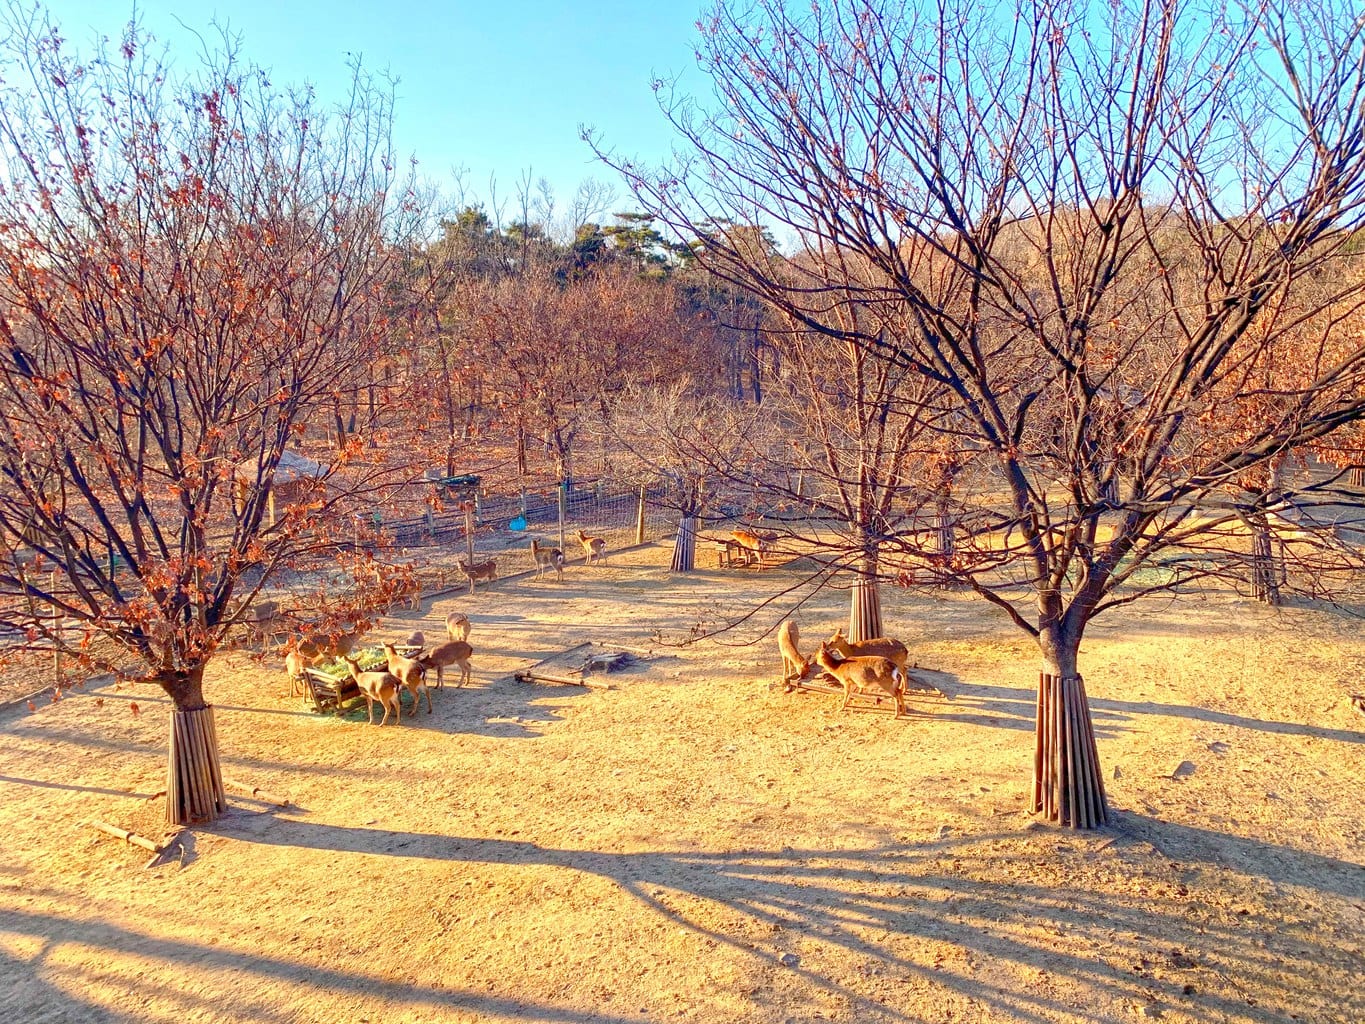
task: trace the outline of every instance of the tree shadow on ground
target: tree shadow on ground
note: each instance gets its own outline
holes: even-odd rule
[[[462,990],[395,981],[312,965],[303,972],[298,961],[262,953],[243,953],[224,948],[157,937],[111,921],[0,909],[0,932],[43,940],[41,949],[24,961],[0,956],[0,977],[33,979],[41,970],[69,980],[69,987],[36,982],[6,986],[10,991],[0,996],[0,1019],[19,1021],[80,1021],[84,1024],[133,1024],[147,1019],[139,1008],[149,1002],[177,1008],[178,1018],[289,1023],[302,1019],[295,1008],[277,1003],[274,993],[256,991],[268,982],[281,982],[311,991],[319,1006],[333,1005],[337,996],[348,994],[387,1000],[397,1005],[414,1004],[425,1014],[458,1010],[471,1015],[568,1024],[624,1024],[640,1019],[596,1011],[588,1012]],[[70,942],[104,949],[120,956],[135,956],[160,965],[159,970],[138,970],[135,977],[117,974],[118,1004],[130,1008],[124,1013],[73,994],[91,979],[91,972],[46,963],[54,947]],[[216,995],[193,995],[180,980],[187,964],[197,970],[220,971],[234,976],[231,1001],[224,1002]]]
[[[864,993],[859,973],[828,966],[820,947],[840,948],[899,980],[932,984],[1013,1019],[1041,1022],[1079,1013],[1042,986],[1018,985],[1019,971],[1064,976],[1118,1005],[1177,1007],[1195,1021],[1278,1021],[1291,1008],[1316,1019],[1352,1019],[1336,993],[1322,990],[1322,971],[1342,981],[1363,966],[1360,957],[1340,950],[1327,929],[1295,927],[1264,930],[1241,918],[1209,914],[1175,885],[1130,886],[1121,871],[1089,878],[1090,889],[1072,883],[1065,868],[1066,857],[1095,858],[1095,848],[1058,844],[1046,853],[1017,846],[1002,855],[998,845],[1023,842],[1015,831],[918,844],[890,842],[865,850],[755,849],[727,852],[658,851],[618,853],[545,847],[532,842],[364,829],[280,819],[267,833],[240,838],[264,844],[480,865],[537,866],[600,876],[678,927],[696,932],[771,971],[792,970],[810,985],[847,1002],[854,1020],[921,1020]],[[1130,869],[1131,837],[1138,837],[1164,854],[1350,900],[1360,897],[1360,867],[1319,855],[1123,813],[1106,846],[1119,843],[1113,867]],[[752,928],[716,924],[736,915],[773,938],[755,945]],[[965,950],[965,957],[944,961],[944,950]],[[1287,963],[1313,965],[1313,970],[1285,971]],[[783,950],[802,948],[801,958]]]

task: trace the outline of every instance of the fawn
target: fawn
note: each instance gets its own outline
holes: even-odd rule
[[[531,551],[536,564],[536,578],[540,579],[548,569],[553,568],[559,582],[563,580],[564,554],[558,547],[541,547],[537,539],[531,538]]]
[[[895,717],[900,718],[905,712],[904,696],[906,685],[906,677],[899,667],[887,657],[856,656],[836,661],[827,642],[819,646],[814,658],[820,667],[843,687],[844,695],[840,710],[846,710],[854,692],[874,697],[879,704],[884,695],[893,698],[896,706]]]
[[[437,687],[443,687],[443,668],[452,665],[459,665],[461,669],[461,679],[457,685],[462,686],[471,679],[471,668],[469,660],[473,652],[471,646],[463,640],[452,640],[437,646],[419,659],[425,669],[435,668],[437,675]]]
[[[396,724],[401,724],[401,708],[398,698],[399,680],[387,671],[360,671],[358,663],[347,655],[343,655],[343,659],[348,665],[351,677],[366,699],[369,724],[373,724],[373,704],[377,699],[385,709],[380,725],[386,724],[391,709],[394,715]]]
[[[398,655],[393,644],[385,643],[384,648],[388,664],[388,672],[399,680],[412,696],[415,714],[419,704],[419,690],[425,693],[428,706],[428,714],[432,713],[432,705],[429,690],[425,683],[425,669],[419,661]]]
[[[586,535],[580,528],[577,532],[577,536],[584,549],[585,557],[585,564],[592,564],[596,561],[606,559],[606,542],[604,538]]]
[[[449,639],[454,640],[467,641],[470,633],[470,622],[466,614],[453,612],[446,616],[446,628]]]

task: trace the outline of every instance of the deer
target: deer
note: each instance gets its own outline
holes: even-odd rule
[[[470,680],[472,671],[469,660],[473,652],[471,646],[463,640],[451,640],[436,647],[418,659],[425,669],[436,668],[438,689],[443,687],[443,669],[451,665],[459,665],[461,669],[461,679],[457,686],[462,686]]]
[[[584,549],[585,557],[585,564],[591,564],[606,558],[606,542],[604,538],[586,535],[580,528],[577,532],[577,537]]]
[[[532,538],[530,542],[532,554],[536,564],[536,578],[540,579],[548,569],[553,568],[559,582],[563,580],[564,554],[558,547],[542,547],[537,539]]]
[[[791,690],[793,682],[803,679],[809,674],[811,666],[809,661],[801,654],[798,646],[800,638],[797,625],[790,620],[784,620],[779,628],[778,643],[783,660],[783,675],[782,682]]]
[[[402,646],[419,649],[425,647],[425,637],[423,632],[419,630],[414,630],[404,640]]]
[[[908,675],[909,653],[906,645],[897,640],[883,637],[851,642],[844,638],[841,628],[828,641],[829,649],[843,658],[877,656],[887,658],[894,662],[903,674]]]
[[[398,692],[401,682],[388,671],[360,671],[358,663],[347,655],[342,656],[349,668],[350,675],[366,699],[369,724],[373,724],[373,704],[377,699],[384,709],[381,727],[387,722],[391,709],[395,717],[396,724],[401,724],[401,707],[398,697]]]
[[[349,654],[362,633],[357,631],[333,637],[295,638],[289,642],[285,658],[285,667],[291,683],[290,694],[295,695],[303,680],[305,666],[316,665]]]
[[[857,693],[874,697],[879,704],[884,695],[893,698],[896,706],[895,717],[900,719],[905,711],[904,695],[906,687],[906,676],[893,660],[877,656],[858,656],[835,660],[828,642],[821,642],[815,656],[816,663],[842,686],[844,695],[840,710],[845,711],[853,694]]]
[[[447,633],[450,640],[467,641],[470,633],[470,621],[467,615],[457,612],[448,613],[445,621]]]
[[[388,673],[396,677],[412,696],[415,714],[419,705],[419,691],[425,693],[428,706],[428,714],[432,713],[432,705],[429,691],[425,682],[425,669],[419,661],[399,655],[392,643],[385,643],[383,647],[387,658]]]
[[[745,529],[732,530],[731,537],[744,550],[747,564],[752,564],[753,557],[757,557],[759,568],[763,568],[764,560],[768,544],[768,538]]]
[[[469,583],[469,592],[473,593],[477,580],[484,579],[493,583],[497,578],[497,565],[496,560],[491,559],[481,562],[470,564],[461,559],[457,561],[461,570],[468,579]]]

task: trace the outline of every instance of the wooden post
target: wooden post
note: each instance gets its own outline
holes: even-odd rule
[[[558,505],[559,547],[561,551],[566,550],[566,525],[568,498],[568,481],[561,481],[559,488]]]
[[[468,502],[465,502],[464,515],[468,564],[472,567],[474,563],[474,511]]]
[[[646,500],[647,486],[641,485],[638,502],[635,541],[635,545],[642,545],[646,539]]]

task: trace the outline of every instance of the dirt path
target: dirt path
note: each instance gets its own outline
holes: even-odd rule
[[[143,871],[144,854],[81,826],[90,817],[158,835],[167,707],[149,688],[88,690],[30,713],[21,705],[0,715],[0,1019],[31,1022],[640,1021],[1358,1021],[1365,1018],[1365,820],[1365,722],[1349,704],[1365,651],[1358,626],[1323,613],[1272,612],[1237,601],[1181,601],[1098,626],[1082,652],[1117,827],[1083,836],[1036,826],[1025,813],[1036,666],[1029,644],[970,598],[886,594],[887,617],[921,663],[938,669],[950,699],[918,698],[908,722],[873,713],[839,714],[834,696],[770,692],[777,648],[697,644],[613,677],[614,690],[535,686],[512,681],[514,669],[586,638],[646,646],[658,629],[675,636],[781,584],[781,573],[702,572],[681,581],[664,573],[667,551],[656,546],[594,570],[570,567],[564,585],[518,579],[389,620],[384,637],[437,626],[456,607],[472,617],[476,685],[435,692],[435,711],[383,728],[317,715],[282,695],[283,675],[229,658],[210,671],[227,776],[292,797],[288,810],[237,797],[226,820],[193,834],[186,861]],[[825,594],[799,613],[807,643],[844,620],[843,595]]]

